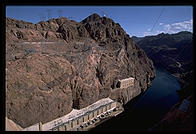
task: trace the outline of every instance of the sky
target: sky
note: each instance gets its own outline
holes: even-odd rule
[[[22,20],[36,24],[40,21],[45,21],[52,18],[58,18],[59,16],[66,17],[75,21],[79,22],[87,17],[93,13],[98,13],[101,17],[104,16],[108,17],[112,19],[117,23],[119,23],[124,30],[131,36],[143,37],[149,35],[156,35],[160,33],[170,33],[168,34],[176,33],[182,31],[188,31],[193,32],[193,6],[6,6],[6,17],[14,18],[15,19]]]

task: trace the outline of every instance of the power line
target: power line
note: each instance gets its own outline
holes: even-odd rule
[[[165,9],[164,7],[161,11],[161,12],[154,24],[150,32],[152,32],[155,26],[162,14]]]

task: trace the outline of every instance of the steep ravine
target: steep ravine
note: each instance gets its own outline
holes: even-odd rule
[[[66,18],[62,18],[52,19],[35,24],[9,18],[6,18],[6,116],[18,124],[23,127],[27,127],[41,121],[44,123],[69,113],[74,108],[79,109],[87,106],[102,98],[109,97],[117,101],[123,102],[125,104],[137,95],[148,88],[152,80],[155,76],[155,73],[152,61],[147,57],[145,53],[129,36],[121,27],[120,25],[109,18],[101,17],[97,14],[92,14],[81,22],[77,22]],[[119,92],[111,92],[116,86],[118,79],[123,79],[129,77],[135,77],[135,85]]]

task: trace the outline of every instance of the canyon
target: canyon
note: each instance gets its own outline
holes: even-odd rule
[[[112,19],[105,17],[101,17],[97,14],[93,14],[79,22],[62,17],[55,19],[51,19],[47,21],[42,21],[36,24],[10,18],[6,18],[6,74],[6,117],[18,124],[23,128],[30,126],[39,122],[45,123],[69,113],[74,109],[80,109],[86,107],[100,99],[109,97],[115,101],[125,104],[145,90],[150,86],[155,74],[153,63],[136,43],[123,29],[119,23],[115,23]],[[123,90],[115,90],[119,80],[128,78],[134,77],[134,86],[126,88]]]

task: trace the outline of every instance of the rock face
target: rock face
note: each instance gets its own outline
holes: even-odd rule
[[[44,123],[69,113],[74,108],[79,109],[87,106],[102,98],[109,97],[124,104],[149,87],[155,75],[153,64],[147,57],[143,50],[139,48],[133,40],[124,31],[119,24],[110,19],[105,17],[101,17],[97,14],[93,14],[80,22],[76,22],[65,18],[51,19],[45,22],[41,22],[34,24],[9,18],[6,18],[6,116],[24,128],[41,121]],[[135,80],[135,85],[126,89],[115,91],[116,86],[118,79],[122,79],[134,76]]]

